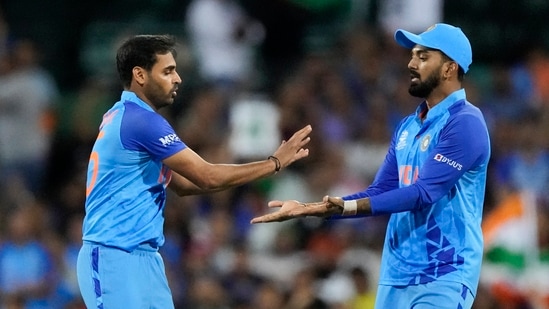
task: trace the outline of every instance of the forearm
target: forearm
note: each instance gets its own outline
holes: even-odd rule
[[[277,165],[274,160],[267,159],[265,160],[241,164],[214,164],[205,178],[205,183],[201,184],[201,187],[210,190],[221,190],[240,185],[266,177],[275,174],[277,171]]]
[[[357,206],[357,211],[356,215],[368,216],[372,215],[372,211],[370,198],[361,198],[363,199],[358,199],[356,200]],[[348,203],[352,201],[344,201]]]
[[[192,195],[215,192],[237,186],[272,175],[277,172],[277,165],[275,160],[267,159],[268,160],[259,161],[243,164],[211,164],[201,170],[200,175],[196,176],[194,181],[182,176],[178,173],[174,173],[170,182],[169,187],[176,192],[179,196]]]
[[[213,190],[206,190],[198,186],[194,183],[186,178],[174,172],[173,171],[171,180],[167,186],[172,190],[179,196],[183,196],[203,194],[203,193],[216,192]]]

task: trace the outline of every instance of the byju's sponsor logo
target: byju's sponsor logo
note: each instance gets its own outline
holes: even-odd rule
[[[439,161],[437,162],[445,163],[453,167],[458,170],[461,170],[462,168],[462,164],[459,163],[440,154],[436,154],[434,157],[434,160]]]
[[[160,138],[159,139],[159,140],[162,144],[165,147],[170,145],[181,140],[180,139],[175,133],[173,133]]]

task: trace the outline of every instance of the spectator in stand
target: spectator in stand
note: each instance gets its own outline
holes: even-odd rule
[[[0,77],[0,185],[5,184],[6,178],[14,175],[20,178],[31,191],[36,194],[40,192],[45,171],[46,162],[48,158],[54,123],[53,114],[54,107],[59,95],[55,79],[40,65],[40,52],[35,43],[27,39],[20,39],[15,41],[9,55],[10,67],[8,72]]]
[[[186,16],[186,29],[189,35],[191,45],[195,54],[200,75],[205,81],[213,83],[221,89],[226,90],[230,94],[244,86],[249,86],[256,78],[254,70],[256,56],[255,49],[262,41],[265,35],[263,25],[252,18],[236,0],[193,0],[187,9]]]
[[[54,266],[53,258],[44,239],[45,231],[42,223],[47,216],[42,207],[30,200],[22,202],[8,214],[6,239],[0,245],[0,295],[4,305],[20,302],[27,309],[51,309],[51,298],[57,279],[58,271]]]
[[[374,309],[375,303],[375,293],[371,287],[367,272],[362,268],[357,266],[352,268],[349,272],[353,281],[355,289],[355,295],[349,303],[350,309]]]

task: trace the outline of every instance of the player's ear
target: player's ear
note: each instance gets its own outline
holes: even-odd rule
[[[142,86],[145,82],[146,77],[145,74],[146,73],[144,69],[142,67],[136,66],[132,69],[132,71],[133,79],[140,85]]]
[[[444,67],[443,76],[446,80],[447,79],[453,74],[457,74],[458,70],[458,65],[456,62],[452,61],[448,61],[444,63]]]

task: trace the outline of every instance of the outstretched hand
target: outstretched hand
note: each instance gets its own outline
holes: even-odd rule
[[[327,217],[332,215],[341,214],[342,208],[334,203],[330,202],[326,196],[322,202],[308,203],[302,203],[296,200],[289,200],[285,201],[275,200],[269,202],[268,205],[271,208],[279,208],[278,210],[272,213],[253,218],[251,221],[252,224],[258,223],[279,222],[285,221],[296,218],[308,216],[323,217]]]
[[[311,125],[307,125],[293,134],[291,138],[286,141],[282,141],[281,145],[278,148],[272,155],[279,159],[282,168],[289,166],[293,162],[305,157],[309,156],[309,150],[304,147],[309,143],[310,139],[309,135],[312,131]]]

